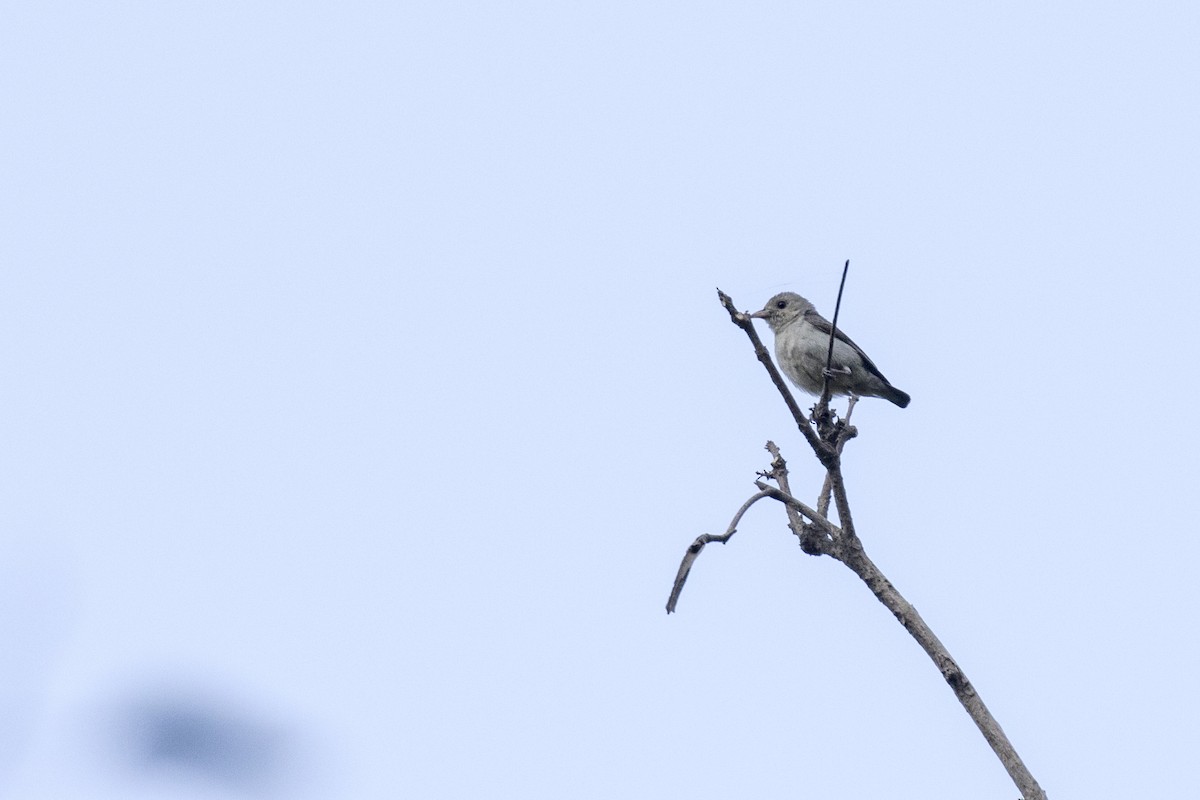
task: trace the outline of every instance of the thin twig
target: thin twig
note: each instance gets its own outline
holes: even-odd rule
[[[831,474],[827,470],[822,488],[819,494],[817,505],[817,512],[824,516],[828,516],[828,510],[831,498],[832,484]]]
[[[839,524],[847,541],[848,545],[861,548],[855,529],[840,467],[835,467],[828,471],[834,503],[837,509]]]
[[[857,395],[851,394],[848,396],[846,417],[841,421],[847,426],[849,426],[853,409],[859,400],[860,399]]]
[[[818,512],[780,488],[772,487],[760,481],[755,484],[761,489],[765,495],[790,507],[806,518],[823,531],[832,536],[839,536],[843,533],[838,527]]]
[[[835,449],[840,455],[843,451],[846,442],[857,435],[857,429],[849,424],[851,414],[859,398],[854,395],[849,395],[846,419],[840,421],[840,426],[835,432],[836,438]],[[827,518],[832,488],[832,479],[831,474],[828,470],[818,499],[817,511]]]
[[[748,499],[736,512],[726,530],[723,534],[702,534],[689,546],[683,558],[674,583],[666,608],[668,615],[674,611],[680,594],[690,572],[693,563],[700,553],[708,543],[714,542],[725,543],[736,533],[736,528],[742,517],[753,504],[762,499],[772,495],[769,491],[763,490]]]
[[[824,373],[823,388],[817,406],[818,412],[817,416],[820,417],[821,413],[827,411],[828,404],[831,398],[831,387],[830,383],[832,366],[832,358],[837,329],[837,323],[840,311],[840,307],[850,261],[846,259],[844,266],[830,331],[827,355],[827,361]]]
[[[790,490],[787,465],[778,446],[769,439],[766,443],[765,448],[772,456],[771,468],[764,476],[775,481],[783,491],[790,495]],[[789,527],[798,538],[803,542],[807,532],[809,530],[800,514],[796,508],[785,505],[785,513],[787,517]],[[755,483],[761,489],[767,489],[765,485],[760,482]]]

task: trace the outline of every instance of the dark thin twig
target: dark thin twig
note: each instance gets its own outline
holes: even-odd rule
[[[841,279],[834,313],[832,318],[827,355],[827,361],[824,373],[823,389],[818,402],[818,408],[823,410],[827,407],[832,394],[830,384],[833,352],[837,329],[837,323],[846,279],[849,265],[849,258],[845,262]]]

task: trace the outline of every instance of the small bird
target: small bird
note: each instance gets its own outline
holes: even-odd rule
[[[820,395],[824,387],[831,323],[820,315],[809,301],[794,292],[783,292],[772,297],[761,311],[752,313],[751,317],[765,320],[775,335],[776,358],[784,374],[798,387],[814,395]],[[910,396],[892,385],[863,351],[838,328],[835,337],[829,379],[832,394],[883,398],[903,409],[910,403]]]

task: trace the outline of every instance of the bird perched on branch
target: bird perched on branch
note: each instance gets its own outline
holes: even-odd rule
[[[753,313],[751,317],[765,320],[775,335],[776,358],[783,373],[798,387],[814,395],[820,395],[823,390],[832,324],[818,313],[810,302],[796,293],[786,292],[773,296],[761,310]],[[902,408],[909,404],[910,396],[892,385],[863,351],[839,329],[835,334],[829,381],[832,394],[883,398]]]

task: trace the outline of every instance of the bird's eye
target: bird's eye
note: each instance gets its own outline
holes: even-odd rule
[[[776,302],[776,306],[778,309],[782,309],[786,308],[788,304],[786,300],[780,300]]]

